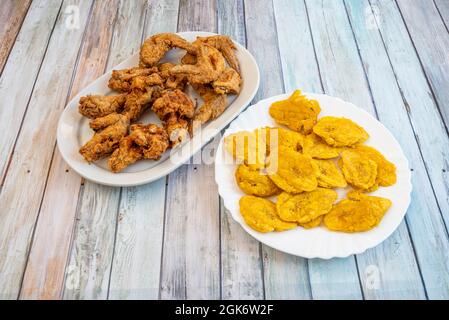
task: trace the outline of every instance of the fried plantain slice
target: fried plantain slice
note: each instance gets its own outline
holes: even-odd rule
[[[311,133],[305,137],[302,145],[303,149],[303,153],[308,154],[313,158],[320,159],[330,159],[338,157],[342,149],[328,145],[323,139],[314,133]]]
[[[311,229],[320,226],[322,222],[323,218],[323,216],[320,216],[314,219],[309,222],[303,223],[302,223],[297,224],[305,229]]]
[[[388,199],[379,197],[368,196],[359,192],[348,195],[353,199],[345,199],[336,204],[328,214],[324,218],[324,225],[329,229],[334,231],[349,232],[347,233],[367,231],[370,230],[378,225],[387,211],[391,206],[392,202]]]
[[[337,200],[338,194],[333,190],[322,188],[317,188],[316,190],[295,195],[292,195],[284,192],[279,195],[277,201],[276,206],[278,214],[281,219],[286,221],[297,222],[301,224],[307,223],[319,217],[328,213],[332,208],[333,203]]]
[[[376,184],[384,187],[394,185],[396,182],[397,177],[396,176],[396,166],[385,158],[379,151],[372,147],[364,145],[357,145],[354,150],[366,156],[371,160],[375,161],[377,165],[377,171]]]
[[[313,162],[318,165],[319,170],[319,174],[317,177],[318,182],[318,186],[326,188],[336,188],[340,187],[343,188],[347,186],[347,183],[342,173],[338,168],[335,163],[331,160],[324,160],[314,159]]]
[[[307,134],[311,132],[313,127],[317,121],[317,117],[321,109],[318,102],[316,100],[308,99],[306,96],[302,95],[300,90],[295,90],[293,94],[288,99],[275,102],[270,106],[269,111],[270,115],[277,123],[285,125],[291,129],[300,133]]]
[[[280,219],[277,213],[275,204],[269,200],[253,196],[244,196],[239,200],[240,211],[246,223],[253,229],[260,232],[282,231],[292,229],[296,227],[297,223],[286,222]]]
[[[352,149],[348,149],[341,153],[341,157],[338,162],[341,169],[347,182],[354,187],[358,189],[368,190],[374,186],[376,182],[377,172],[377,166],[376,162],[361,154]]]
[[[266,155],[267,153],[265,140],[259,139],[257,135],[253,132],[247,131],[241,131],[230,135],[224,138],[225,149],[236,159],[238,163],[244,163],[253,168],[259,169],[265,167]]]
[[[281,145],[277,150],[271,150],[268,159],[268,166],[267,168],[269,176],[278,187],[290,193],[297,193],[305,191],[312,191],[317,188],[318,184],[317,179],[319,172],[317,165],[313,162],[311,157],[292,150]]]
[[[262,173],[259,169],[255,169],[248,166],[244,164],[238,166],[235,175],[236,181],[241,190],[245,192],[246,194],[263,197],[266,197],[278,194],[282,191],[272,182],[267,175]]]
[[[358,143],[364,142],[369,138],[369,134],[360,126],[351,120],[346,118],[338,117],[327,116],[322,118],[321,118],[313,128],[313,132],[322,138],[329,145],[336,147],[348,147],[353,146]]]

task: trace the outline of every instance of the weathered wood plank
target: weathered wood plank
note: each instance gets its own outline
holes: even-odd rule
[[[106,299],[108,290],[110,270],[112,261],[113,247],[116,225],[116,217],[118,210],[118,200],[117,194],[120,189],[111,187],[100,187],[92,183],[86,183],[80,201],[80,205],[79,212],[77,216],[77,222],[70,259],[66,271],[66,276],[63,297],[65,299]]]
[[[447,90],[449,83],[449,39],[447,30],[433,2],[422,0],[409,1],[399,0],[397,2],[417,52],[434,94],[447,128],[449,127],[449,109],[447,106],[449,102],[449,90]]]
[[[157,299],[159,294],[160,267],[164,220],[165,178],[144,186],[131,188],[123,188],[117,226],[117,232],[114,251],[114,255],[108,299]]]
[[[224,206],[222,201],[220,201],[220,206],[221,256],[221,276],[222,288],[221,297],[224,299],[263,299],[264,295],[262,272],[262,265],[260,253],[260,244],[243,230],[239,224],[234,221],[231,215]],[[246,45],[246,37],[244,15],[244,7],[243,0],[237,1],[218,1],[218,33],[228,35],[243,45]]]
[[[24,19],[26,15],[31,2],[31,0],[18,1],[12,0],[4,0],[0,9],[0,21],[2,26],[0,29],[0,75],[2,72],[5,64],[11,49],[13,45],[21,26]]]
[[[33,242],[30,253],[21,291],[21,299],[54,299],[62,297],[62,293],[65,269],[69,251],[72,232],[75,224],[75,216],[81,183],[80,176],[73,172],[62,159],[59,152],[55,150],[45,191]],[[103,73],[108,55],[110,42],[119,1],[115,0],[107,2],[101,1],[95,2],[80,53],[73,85],[70,94],[70,99],[85,86]]]
[[[203,164],[185,164],[168,177],[165,230],[163,253],[160,298],[165,299],[216,299],[220,298],[219,243],[219,199],[214,177],[213,165]],[[200,2],[180,1],[179,10],[178,31],[200,30],[216,32],[216,4],[213,0]]]
[[[15,149],[0,198],[0,214],[2,222],[0,226],[0,275],[0,285],[1,295],[8,297],[17,297],[35,224],[45,185],[55,142],[57,121],[66,100],[72,73],[92,2],[88,1],[68,1],[63,4],[62,13],[68,5],[77,5],[79,9],[79,28],[67,28],[65,21],[67,15],[63,14],[58,16],[55,29],[53,33],[32,94],[22,128],[17,140]],[[67,46],[60,45],[69,42],[73,45]]]
[[[406,216],[409,225],[428,296],[430,298],[442,298],[447,297],[447,275],[448,271],[447,256],[447,236],[444,231],[444,225],[439,216],[441,210],[446,221],[449,210],[447,201],[448,195],[448,179],[447,174],[448,166],[449,140],[439,113],[417,56],[402,20],[401,15],[395,3],[391,1],[377,1],[371,1],[372,6],[378,13],[377,23],[397,81],[399,85],[406,111],[410,120],[423,158],[426,166],[419,169],[411,162],[414,174],[419,176],[413,177],[415,189],[413,200],[422,202]],[[406,152],[407,156],[413,160],[420,157],[416,149]],[[424,188],[428,183],[424,174],[426,169],[433,186]],[[407,145],[407,141],[401,141],[401,135],[397,135],[402,145]],[[438,204],[433,200],[436,195]],[[433,127],[429,131],[429,124]],[[413,157],[408,154],[412,153]]]
[[[379,246],[362,255],[357,256],[358,267],[365,298],[404,298],[408,295],[415,297],[424,297],[421,281],[406,227],[403,223],[398,229],[395,234]],[[339,30],[341,42],[345,45],[337,45],[329,39],[335,38],[332,33],[324,42],[330,41],[330,48],[333,48],[333,56],[337,56],[337,50],[344,54],[354,69],[337,77],[349,84],[358,83],[359,89],[348,95],[346,99],[350,100],[358,97],[359,105],[366,108],[374,115],[374,105],[369,94],[371,89],[382,81],[383,72],[388,72],[388,59],[386,65],[378,65],[374,62],[367,74],[370,84],[366,82],[364,71],[358,54],[357,49],[343,3],[332,3],[326,2],[317,18],[329,22],[330,26],[320,32],[327,34],[332,30]],[[373,287],[366,277],[369,266],[377,269],[386,281]],[[328,70],[329,64],[335,64],[335,60],[319,60],[321,69],[323,74]],[[336,90],[338,96],[346,97],[335,86],[335,78],[328,82],[324,81],[324,86],[333,86],[332,91]],[[377,112],[392,106],[381,100],[376,100]],[[388,280],[404,278],[408,280],[402,283],[395,283]],[[384,88],[383,95],[389,97],[391,88]],[[394,267],[399,263],[405,267],[399,271]],[[378,72],[371,72],[372,67],[375,71],[374,65],[378,68]],[[391,270],[396,270],[397,274],[391,275]],[[311,26],[315,24],[311,17]],[[362,11],[362,19],[366,17]],[[395,287],[395,284],[404,287]],[[373,267],[372,262],[377,262]],[[330,76],[336,78],[336,74]],[[362,20],[364,24],[367,20]],[[366,34],[360,32],[362,36]],[[346,74],[350,75],[347,79]],[[358,25],[359,29],[363,27]]]
[[[279,53],[273,5],[271,2],[251,1],[245,1],[245,12],[247,40],[247,46],[258,62],[261,75],[261,83],[254,102],[258,100],[282,93],[284,92],[281,64]],[[262,245],[263,272],[264,280],[265,298],[270,299],[302,299],[310,297],[310,293],[307,272],[307,260],[279,252],[267,246]],[[285,274],[291,275],[286,279]]]
[[[4,67],[0,80],[0,101],[2,101],[2,106],[0,109],[0,123],[3,133],[0,137],[0,183],[3,184],[4,178],[16,138],[20,129],[23,116],[25,114],[30,97],[52,32],[62,1],[54,1],[49,4],[43,0],[37,0],[32,3],[8,58],[8,61]],[[22,62],[27,60],[27,64]]]
[[[445,0],[434,0],[436,6],[439,13],[445,24],[446,28],[448,31],[449,33],[449,1]]]
[[[66,274],[66,284],[64,292],[64,299],[85,298],[106,299],[108,294],[116,233],[118,209],[120,205],[121,188],[110,188],[86,181],[84,187],[84,191],[81,195],[76,227],[74,233],[74,241],[69,263]],[[120,1],[118,12],[113,31],[106,69],[110,69],[134,53],[139,49],[144,26],[146,3],[142,2]],[[93,224],[92,221],[104,221],[99,224]],[[75,287],[73,278],[77,281]]]
[[[109,292],[109,299],[157,299],[159,295],[160,274],[164,221],[166,178],[162,178],[157,181],[147,185],[133,188],[123,188],[120,204],[119,218],[117,224],[117,233],[115,242],[114,255]],[[162,2],[152,0],[148,4],[144,34],[145,37],[160,32],[175,32],[177,27],[178,5],[178,0]],[[133,10],[132,6],[128,6],[129,10]],[[142,0],[141,5],[146,4]]]
[[[316,60],[313,41],[308,22],[307,9],[304,2],[295,2],[290,0],[274,1],[280,54],[282,63],[284,84],[286,93],[298,88],[308,92],[323,92],[318,65]],[[347,298],[360,299],[361,295],[356,266],[353,256],[346,259],[335,259],[327,261],[312,259],[307,261],[310,286],[310,296],[317,299],[342,299]],[[343,285],[339,282],[343,279],[348,283]],[[292,34],[299,35],[292,38]]]
[[[347,10],[351,25],[358,47],[366,75],[367,75],[379,119],[391,130],[396,130],[396,135],[403,135],[405,140],[414,141],[413,130],[409,122],[399,120],[407,117],[399,89],[395,80],[387,55],[376,27],[374,15],[368,1],[347,1]],[[400,227],[399,231],[394,233],[384,244],[357,257],[359,272],[366,299],[425,299],[425,292],[411,242],[404,222]],[[402,265],[401,269],[397,270],[397,265]]]

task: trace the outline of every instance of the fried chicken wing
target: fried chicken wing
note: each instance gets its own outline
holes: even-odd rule
[[[108,162],[110,169],[114,172],[119,172],[131,164],[141,159],[145,159],[158,160],[167,149],[169,145],[168,136],[164,129],[153,124],[146,125],[138,124],[133,124],[130,129],[130,134],[120,140],[119,148],[116,149],[111,156]]]
[[[128,92],[132,90],[135,85],[135,83],[133,87],[133,81],[135,78],[139,78],[142,80],[137,82],[137,84],[142,82],[143,79],[149,78],[149,82],[154,82],[158,80],[155,76],[159,70],[155,67],[149,68],[145,68],[135,67],[127,69],[119,70],[113,70],[111,77],[108,83],[108,87],[115,90],[123,92]]]
[[[142,46],[140,52],[140,65],[144,67],[149,67],[153,66],[158,63],[169,50],[175,47],[183,49],[190,53],[195,53],[196,49],[192,44],[181,37],[175,34],[171,33],[161,33],[153,36],[147,39]]]
[[[96,132],[92,138],[84,145],[80,148],[79,153],[90,163],[96,161],[112,153],[118,146],[121,139],[126,135],[128,131],[129,121],[128,117],[119,114],[115,117],[114,115],[115,122],[107,121],[108,125],[102,129]],[[108,114],[109,119],[113,117]]]
[[[191,122],[190,134],[192,135],[201,125],[211,120],[215,119],[223,113],[227,106],[227,98],[225,94],[219,94],[214,91],[211,87],[204,85],[193,85],[193,87],[197,93],[201,96],[204,102],[200,107],[195,110],[195,113]]]
[[[240,69],[239,62],[235,54],[236,47],[230,37],[221,35],[205,37],[198,37],[194,44],[197,44],[201,42],[209,45],[215,48],[220,51],[220,52],[224,57],[231,68],[232,68],[240,74]],[[192,53],[187,53],[183,58],[181,62],[184,64],[196,64],[196,58]]]
[[[194,105],[192,101],[185,93],[177,89],[172,91],[170,90],[163,93],[161,97],[156,100],[153,104],[152,109],[164,123],[164,128],[166,129],[173,147],[177,145],[185,139],[188,133],[188,119],[192,118],[194,114]]]
[[[189,84],[206,84],[215,81],[222,74],[226,67],[225,61],[222,55],[218,50],[211,46],[203,44],[195,45],[196,49],[196,64],[186,64],[174,66],[171,70],[171,74],[186,74]]]
[[[239,94],[242,80],[239,74],[232,68],[227,68],[219,77],[219,78],[212,83],[214,90],[219,94]]]
[[[139,116],[150,106],[151,102],[155,100],[162,93],[163,87],[156,85],[154,86],[150,86],[143,90],[134,90],[127,95],[126,101],[124,106],[124,110],[123,114],[125,114],[130,120],[132,122],[138,119]]]
[[[112,154],[108,161],[108,165],[111,170],[116,173],[121,171],[130,165],[143,158],[143,153],[141,147],[135,144],[132,136],[124,136],[120,141],[119,146]]]
[[[123,108],[126,98],[124,94],[109,96],[95,95],[91,95],[85,96],[80,98],[79,113],[91,119],[105,116],[111,113],[118,112]]]

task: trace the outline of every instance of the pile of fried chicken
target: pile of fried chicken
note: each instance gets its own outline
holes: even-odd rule
[[[139,67],[113,71],[108,86],[119,94],[109,96],[89,95],[81,98],[79,102],[79,113],[91,119],[90,126],[95,132],[93,136],[79,151],[86,161],[91,163],[110,155],[108,163],[110,170],[117,173],[140,159],[158,160],[166,150],[178,145],[205,123],[220,116],[227,107],[227,94],[239,94],[242,83],[239,64],[235,52],[236,48],[230,37],[221,35],[206,37],[198,37],[192,44],[174,33],[161,33],[148,38],[141,47]],[[171,48],[178,48],[186,51],[179,64],[159,62]],[[149,108],[161,119],[162,127],[155,124],[138,124],[139,117]],[[204,102],[198,108],[185,91],[188,84],[200,95]]]

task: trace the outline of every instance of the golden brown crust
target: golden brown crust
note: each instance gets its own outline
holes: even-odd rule
[[[126,95],[121,94],[119,95],[108,96],[96,95],[91,95],[85,96],[80,98],[79,105],[79,113],[88,118],[93,119],[105,116],[111,113],[120,112],[123,108],[124,104],[126,100]]]

